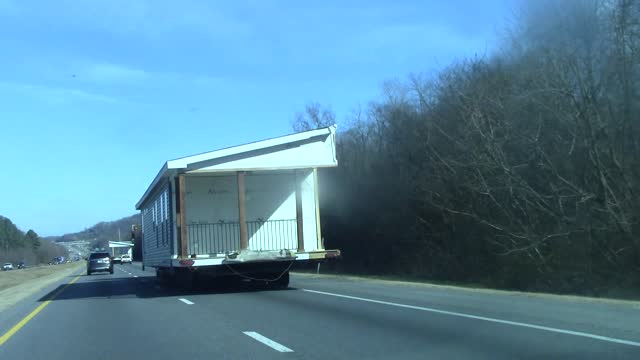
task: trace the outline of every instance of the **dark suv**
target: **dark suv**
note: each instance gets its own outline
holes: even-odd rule
[[[110,256],[108,252],[95,252],[90,254],[90,256],[87,262],[87,275],[91,275],[91,273],[96,272],[100,272],[107,271],[111,274],[113,274],[113,264],[111,260]]]

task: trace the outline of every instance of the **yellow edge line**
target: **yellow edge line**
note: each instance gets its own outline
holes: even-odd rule
[[[78,275],[61,289],[55,293],[46,301],[41,304],[29,314],[16,324],[13,327],[0,337],[0,347],[7,341],[25,325],[34,317],[40,312],[53,300],[68,287],[74,283],[79,279],[80,275]]]

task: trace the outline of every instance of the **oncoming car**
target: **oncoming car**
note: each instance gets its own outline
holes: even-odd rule
[[[2,270],[4,271],[13,270],[14,268],[12,263],[6,263],[2,266]]]
[[[108,252],[95,252],[90,254],[90,256],[87,262],[87,275],[91,275],[94,272],[108,272],[113,275],[113,264],[111,260],[110,256]]]

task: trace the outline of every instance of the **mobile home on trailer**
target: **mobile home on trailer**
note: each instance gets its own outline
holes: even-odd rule
[[[159,277],[174,277],[187,286],[191,286],[195,279],[230,275],[262,280],[283,287],[288,286],[290,266],[295,262],[315,262],[338,258],[340,250],[325,250],[321,233],[320,222],[317,168],[337,166],[334,126],[299,133],[167,161],[135,207],[142,212],[142,252],[143,266],[154,267]]]

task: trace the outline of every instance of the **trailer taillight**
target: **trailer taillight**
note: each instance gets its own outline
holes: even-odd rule
[[[334,251],[328,252],[325,254],[325,259],[329,260],[340,259],[341,257],[341,252],[338,250]]]
[[[192,266],[194,264],[194,260],[180,260],[179,263],[180,265],[187,266]]]

